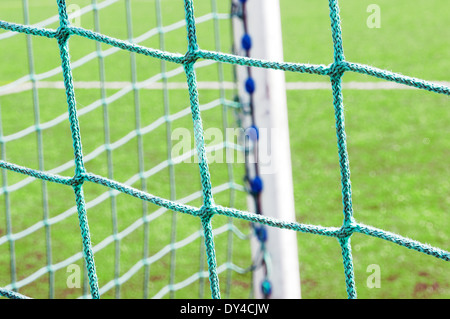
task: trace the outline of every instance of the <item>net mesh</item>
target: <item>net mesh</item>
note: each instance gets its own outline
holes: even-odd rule
[[[140,269],[146,269],[158,256],[149,254],[149,247],[144,247],[144,256],[121,277],[117,250],[120,239],[168,210],[174,212],[173,221],[181,213],[200,220],[201,229],[183,241],[174,242],[159,253],[165,254],[195,238],[202,238],[204,248],[202,253],[208,268],[198,272],[178,285],[184,285],[203,277],[208,276],[212,298],[220,298],[219,273],[227,270],[246,271],[229,262],[218,267],[214,237],[218,232],[231,230],[240,237],[245,238],[229,221],[222,229],[213,229],[212,223],[221,216],[279,228],[337,238],[341,246],[348,298],[356,298],[356,291],[350,241],[352,234],[359,233],[383,239],[449,262],[450,252],[399,235],[356,222],[353,216],[349,164],[346,140],[341,78],[345,72],[355,72],[441,94],[450,95],[450,88],[365,65],[345,61],[342,41],[338,1],[329,0],[332,37],[334,46],[334,62],[329,65],[320,65],[269,61],[222,53],[219,45],[211,50],[200,49],[197,39],[197,29],[200,22],[210,20],[218,21],[229,16],[221,16],[217,12],[195,19],[193,0],[184,0],[184,20],[165,29],[185,27],[188,43],[187,52],[183,54],[169,52],[160,42],[160,49],[154,49],[137,43],[163,31],[162,21],[158,20],[157,28],[141,36],[138,40],[132,38],[131,25],[128,29],[128,41],[100,33],[98,21],[92,31],[70,23],[66,1],[57,0],[58,16],[45,21],[39,25],[19,24],[0,21],[0,28],[10,31],[0,34],[2,39],[21,33],[32,36],[56,40],[62,66],[38,75],[32,65],[29,75],[2,87],[3,92],[31,80],[34,96],[35,124],[12,134],[4,134],[4,128],[0,127],[2,154],[0,165],[3,175],[2,195],[7,199],[15,189],[21,188],[37,179],[42,181],[44,210],[44,219],[19,233],[13,233],[10,208],[6,205],[6,235],[0,238],[0,244],[9,243],[12,283],[0,290],[0,295],[12,298],[26,298],[15,291],[44,274],[49,274],[50,282],[54,281],[55,271],[83,258],[91,298],[99,298],[102,293],[116,286],[116,296],[120,296],[118,287]],[[208,164],[204,130],[202,118],[203,110],[220,104],[230,108],[238,107],[235,103],[222,97],[206,106],[199,103],[199,83],[196,77],[201,67],[216,62],[237,65],[327,76],[331,79],[342,188],[342,197],[344,218],[342,227],[324,227],[280,220],[216,204],[215,194],[226,189],[231,190],[240,188],[232,179],[220,186],[212,187],[212,174]],[[171,115],[165,103],[166,114],[148,126],[142,127],[138,118],[136,126],[130,133],[112,143],[110,128],[105,124],[105,144],[83,155],[79,117],[103,106],[103,115],[108,118],[106,105],[123,96],[158,80],[163,80],[163,89],[168,100],[167,79],[183,73],[185,76],[190,107]],[[192,195],[203,199],[199,205],[187,205],[193,199],[191,195],[181,200],[176,200],[175,189],[171,190],[169,199],[154,195],[148,190],[146,179],[164,168],[173,169],[178,159],[169,157],[158,166],[145,171],[142,137],[147,133],[186,114],[191,114],[193,131],[202,191]],[[47,265],[19,282],[15,275],[15,242],[39,229],[43,229],[49,237],[51,225],[72,214],[77,214],[82,238],[82,253],[78,253],[58,264],[52,263],[51,254],[47,254]],[[135,71],[131,84],[107,97],[102,58],[117,51],[132,52],[132,67],[136,67],[133,61],[139,56],[154,58],[162,63],[162,73],[145,81],[138,81]],[[41,134],[47,128],[69,122],[74,158],[64,164],[49,171],[44,170]],[[68,112],[41,124],[37,94],[37,81],[57,75],[62,73]],[[100,56],[100,86],[102,90],[102,98],[88,106],[80,107],[80,103],[76,101],[73,74],[75,68]],[[39,168],[32,168],[6,161],[5,144],[26,136],[37,132],[38,141]],[[124,182],[120,182],[113,168],[112,151],[133,139],[137,140],[140,168],[139,173]],[[113,234],[98,244],[93,245],[87,215],[87,210],[109,198],[112,209]],[[125,194],[137,199],[144,204],[144,216],[125,230],[119,232],[117,224],[116,200],[117,194]],[[48,189],[53,184],[65,185],[74,192],[76,206],[57,216],[49,217],[47,205]],[[115,278],[100,288],[93,255],[111,243],[116,244]],[[69,53],[69,43],[78,37],[95,41],[98,51],[72,62]],[[84,165],[105,152],[108,165],[104,175],[91,173]],[[108,191],[88,202],[83,191],[93,186],[105,187]],[[24,174],[28,177],[12,185],[6,183],[6,171]],[[97,13],[101,9],[117,1],[105,1],[99,4],[94,2],[83,11]],[[169,285],[162,288],[156,298],[177,289],[172,277]],[[160,210],[147,215],[147,203],[159,206]],[[75,172],[73,176],[68,177],[61,174],[73,168]],[[136,114],[140,114],[138,98],[134,101]],[[175,187],[174,174],[172,170],[170,187]],[[141,181],[141,188],[130,186],[137,181]],[[52,23],[58,23],[57,28],[45,28]],[[166,69],[168,64],[180,66],[170,70]],[[103,51],[101,46],[105,44],[112,48]],[[46,251],[52,251],[49,238]],[[229,147],[228,143],[217,147]],[[150,272],[146,271],[144,275],[148,278]]]

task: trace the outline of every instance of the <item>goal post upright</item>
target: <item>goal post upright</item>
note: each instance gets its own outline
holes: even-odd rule
[[[258,157],[259,173],[263,186],[260,199],[260,208],[263,215],[286,221],[295,221],[295,212],[290,148],[285,76],[283,71],[253,67],[251,73],[255,88],[252,94],[253,114],[254,122],[258,128]],[[248,0],[239,2],[244,4],[245,14],[245,29],[243,25],[242,12],[240,17],[233,16],[233,35],[236,54],[243,55],[242,40],[246,30],[251,39],[250,57],[273,61],[283,61],[283,54],[281,22],[279,0]],[[265,246],[270,262],[268,276],[271,286],[270,298],[279,299],[301,298],[299,264],[296,232],[267,227],[267,239]],[[249,76],[245,66],[239,66],[236,70],[239,99],[244,105],[250,101],[245,86],[246,80]],[[265,277],[263,269],[258,268],[253,272],[254,298],[263,298],[261,284]],[[253,235],[252,244],[252,255],[256,257],[261,243]],[[248,199],[249,211],[255,212],[255,199],[249,194]]]

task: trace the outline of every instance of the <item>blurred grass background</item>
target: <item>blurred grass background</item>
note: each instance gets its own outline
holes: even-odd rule
[[[448,97],[419,90],[356,90],[344,89],[344,98],[355,220],[449,250],[449,237],[450,172],[448,161],[450,153]],[[374,1],[342,0],[340,4],[345,57],[348,61],[362,63],[430,81],[448,81],[450,34],[448,21],[448,3],[444,0],[420,1],[375,1],[381,10],[381,27],[373,29],[367,27],[367,8]],[[287,90],[296,215],[299,222],[339,227],[342,223],[340,181],[331,90],[326,90]],[[359,298],[449,298],[450,294],[448,263],[375,238],[355,234],[352,239],[356,284]],[[285,61],[324,64],[333,62],[328,1],[280,0]],[[306,234],[298,234],[302,298],[345,298],[346,294],[340,246],[335,239]],[[134,91],[130,91],[107,106],[107,121],[103,106],[79,117],[84,155],[105,144],[105,123],[109,124],[109,140],[115,142],[136,128]],[[93,244],[98,244],[116,230],[120,232],[142,217],[145,203],[124,195],[111,196],[88,211]],[[42,182],[34,181],[24,187],[0,195],[0,236],[6,235],[6,210],[10,211],[13,233],[19,233],[43,219]],[[116,271],[122,275],[142,258],[146,226],[142,225],[130,235],[111,243],[97,253],[95,258],[101,286],[112,280]],[[201,241],[200,237],[188,245],[173,251],[150,265],[150,297],[170,282],[171,258],[176,256],[174,282],[181,282],[197,271],[206,270]],[[200,190],[198,167],[194,162],[174,165],[175,189],[171,190],[169,167],[145,179],[148,192],[161,197],[180,199]],[[154,255],[171,242],[172,235],[178,242],[200,229],[199,220],[188,216],[166,212],[149,223],[149,255]],[[139,172],[138,137],[112,151],[112,171],[108,171],[106,150],[85,164],[88,171],[124,182]],[[32,90],[0,96],[1,134],[7,136],[35,125]],[[0,85],[5,85],[29,73],[26,35],[17,35],[0,41]],[[18,281],[46,265],[45,228],[14,242]],[[71,160],[73,156],[71,139],[67,120],[42,131],[45,170],[52,169]],[[76,213],[51,226],[52,259],[55,264],[80,251],[81,245]],[[3,144],[1,159],[35,169],[39,166],[36,133]],[[142,137],[145,172],[167,160],[168,147],[166,123]],[[128,39],[124,0],[99,10],[100,32],[121,39]],[[197,25],[199,45],[204,49],[232,52],[229,20],[220,20],[220,42],[215,42],[214,22],[211,20]],[[32,40],[36,74],[60,67],[57,41],[34,36]],[[38,91],[40,123],[45,123],[66,112],[64,90],[41,87]],[[165,115],[163,90],[139,90],[140,124],[144,127]],[[154,0],[131,0],[133,36],[138,36],[158,26]],[[250,246],[233,237],[232,251],[228,250],[228,234],[216,236],[216,248],[219,265],[227,261],[227,254],[231,252],[235,264],[243,268],[250,266]],[[104,57],[106,82],[131,81],[130,53],[120,51]],[[74,195],[70,188],[46,182],[49,216],[54,217],[74,207]],[[244,165],[212,163],[210,167],[213,187],[232,181],[242,185]],[[230,287],[224,284],[228,279],[223,272],[220,278],[223,295],[235,298],[248,298],[252,276],[233,273]],[[55,0],[29,0],[30,23],[37,23],[57,13]],[[205,129],[223,126],[223,117],[234,126],[233,109],[219,107],[202,112]],[[168,26],[184,19],[183,4],[178,0],[162,0],[161,4],[162,24]],[[136,55],[137,81],[143,81],[161,72],[161,61]],[[87,292],[82,288],[67,289],[66,281],[68,274],[64,268],[55,272],[55,298],[75,298]],[[205,278],[164,297],[184,298],[209,297],[209,284]],[[22,1],[5,0],[0,3],[0,20],[23,23]],[[164,34],[164,50],[183,53],[187,50],[185,31],[183,27]],[[73,35],[69,41],[72,63],[96,50],[96,43]],[[120,298],[141,298],[144,273],[142,269],[120,287]],[[98,58],[73,69],[74,81],[100,81]],[[216,203],[246,209],[245,193],[231,189],[215,195]],[[168,90],[167,97],[171,115],[189,106],[187,90]],[[10,284],[10,246],[5,241],[0,247],[0,286]],[[48,295],[48,274],[19,290],[24,294],[45,299]],[[94,89],[76,89],[78,110],[101,99],[101,90]],[[220,81],[217,63],[197,69],[197,80],[203,82]],[[370,289],[367,285],[368,265],[380,265],[382,287]],[[286,72],[287,82],[329,81],[324,77]],[[87,203],[108,190],[87,182],[84,187]],[[197,18],[212,12],[211,0],[194,1]],[[13,185],[24,179],[22,175],[2,170],[2,185]],[[200,103],[205,104],[220,98],[219,90],[200,90]],[[192,131],[190,116],[170,122],[170,129],[186,128]],[[347,72],[342,80],[363,82],[380,80]],[[81,16],[81,27],[94,30],[94,12]],[[156,35],[140,43],[147,47],[160,48],[160,37]],[[233,67],[223,64],[224,81],[233,81]],[[217,12],[229,13],[229,1],[217,1]],[[182,72],[168,79],[169,83],[185,82]],[[227,218],[215,217],[215,228],[228,224]],[[90,0],[66,1],[81,7],[91,4]],[[233,221],[239,228],[248,233],[247,223]],[[61,74],[56,74],[45,81],[62,81]],[[233,100],[234,90],[225,90],[226,99]],[[117,296],[112,288],[102,297],[109,298]],[[166,71],[173,71],[179,66],[166,63]],[[60,174],[71,177],[74,170],[70,168]],[[108,98],[120,90],[106,90]],[[198,199],[188,204],[199,206],[202,202]],[[148,214],[157,208],[147,205]],[[105,52],[110,48],[102,43],[101,48]],[[48,27],[57,28],[56,22]]]

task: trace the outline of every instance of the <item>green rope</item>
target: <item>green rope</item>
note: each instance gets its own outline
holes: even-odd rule
[[[12,298],[27,298],[15,292],[17,280],[14,246],[15,237],[12,231],[6,174],[6,170],[22,174],[48,182],[56,183],[72,187],[74,191],[83,247],[83,250],[92,299],[100,297],[83,189],[83,183],[94,183],[170,210],[176,213],[184,213],[200,219],[202,227],[212,298],[220,298],[220,290],[213,234],[211,222],[216,214],[273,227],[337,238],[341,246],[348,298],[357,297],[354,275],[350,239],[353,233],[359,233],[383,239],[399,245],[450,262],[450,253],[439,248],[430,246],[408,238],[356,222],[353,216],[349,162],[346,141],[343,99],[341,80],[345,72],[356,72],[441,94],[450,95],[450,88],[376,68],[346,61],[344,55],[338,5],[337,0],[329,0],[330,15],[334,54],[334,62],[328,66],[297,63],[275,62],[203,50],[198,47],[195,24],[193,0],[185,0],[184,4],[188,45],[187,53],[182,55],[149,48],[103,35],[100,33],[69,25],[65,0],[57,0],[60,26],[55,30],[0,21],[0,28],[25,34],[44,37],[57,40],[59,47],[67,100],[69,124],[72,136],[74,154],[75,172],[72,178],[44,172],[44,162],[40,161],[39,170],[23,167],[6,161],[4,139],[0,138],[2,157],[0,161],[3,177],[3,192],[6,204],[7,240],[10,244],[11,284],[8,289],[0,288],[0,296]],[[336,132],[341,178],[344,221],[342,227],[324,227],[280,220],[261,215],[215,205],[207,159],[194,65],[198,59],[203,59],[239,65],[329,76],[331,80],[336,123]],[[69,39],[73,34],[137,54],[183,65],[189,89],[190,107],[193,123],[203,198],[203,205],[199,208],[176,202],[172,199],[161,198],[116,181],[112,180],[112,170],[108,170],[108,179],[85,171],[81,139],[68,45]],[[139,104],[136,99],[136,130],[140,131],[139,118]],[[140,162],[140,172],[142,173],[144,163]],[[0,120],[0,137],[3,137],[1,124]],[[108,117],[105,113],[105,125]],[[144,221],[149,221],[146,214]],[[36,125],[39,121],[37,116]]]

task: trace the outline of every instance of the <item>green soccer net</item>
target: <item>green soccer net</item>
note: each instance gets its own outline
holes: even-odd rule
[[[207,259],[204,249],[205,237],[198,219],[187,218],[165,207],[148,203],[150,193],[181,205],[201,206],[202,190],[198,174],[198,157],[194,148],[194,132],[183,65],[141,56],[135,52],[124,53],[118,46],[102,46],[100,41],[76,41],[74,36],[65,46],[65,72],[61,69],[57,41],[11,32],[1,33],[1,41],[27,53],[21,63],[14,64],[15,79],[2,87],[2,122],[1,127],[2,165],[2,226],[6,225],[1,235],[2,263],[8,271],[3,272],[2,285],[6,289],[37,298],[66,298],[91,297],[91,288],[104,297],[141,298],[192,297],[192,288],[198,292],[194,295],[201,298],[209,295]],[[176,10],[168,1],[142,2],[109,0],[105,1],[75,1],[76,5],[41,1],[39,5],[23,0],[23,6],[9,14],[23,11],[25,25],[37,25],[39,29],[58,28],[60,16],[56,15],[49,18],[43,14],[59,11],[71,25],[115,36],[127,41],[109,40],[137,48],[154,47],[159,50],[182,52],[186,50],[186,25],[183,5]],[[211,230],[222,252],[218,256],[217,272],[223,283],[223,295],[232,295],[232,280],[243,298],[251,295],[251,260],[247,224],[219,217]],[[225,133],[226,128],[236,129],[235,114],[239,106],[234,100],[233,69],[213,61],[199,61],[196,65],[198,91],[203,95],[198,108],[210,118],[210,133]],[[211,50],[231,51],[230,4],[220,5],[213,0],[198,7],[197,28],[207,32],[206,40]],[[219,160],[210,167],[217,172],[211,192],[222,204],[232,207],[246,203],[242,179],[243,165]],[[117,181],[144,200],[129,201],[120,190],[94,186],[89,190],[79,188],[76,202],[63,177],[72,175],[75,167],[76,172],[90,171]],[[220,154],[239,157],[237,134],[235,140],[214,142],[205,150],[209,155]],[[34,176],[19,176],[6,170],[11,164],[42,176],[56,176],[51,179],[36,180]],[[65,85],[67,80],[71,82],[70,103],[77,103],[76,114],[66,111]],[[83,146],[82,158],[73,161],[72,138],[76,140],[77,148]],[[84,238],[82,251],[77,215],[89,212],[89,229],[86,217],[79,215]],[[81,130],[68,131],[67,122],[75,116]],[[95,139],[81,141],[80,133],[86,129]],[[27,115],[20,117],[11,109],[12,103],[20,104],[20,111]],[[21,203],[23,198],[36,203],[26,209]],[[96,268],[85,271],[85,263],[92,268],[95,254]],[[97,285],[95,276],[101,278],[96,289],[92,284]],[[67,51],[70,45],[70,67]],[[29,212],[28,216],[20,214],[25,210]]]
[[[316,235],[337,238],[341,249],[348,298],[357,298],[350,237],[357,233],[382,239],[449,262],[450,253],[442,249],[358,222],[353,215],[352,196],[343,104],[342,76],[347,72],[362,74],[443,95],[450,95],[450,87],[347,61],[344,56],[338,1],[329,0],[334,59],[329,65],[270,61],[231,54],[230,3],[226,1],[167,1],[135,2],[130,0],[80,1],[42,1],[42,10],[31,10],[32,1],[23,0],[20,9],[11,9],[12,22],[0,20],[0,43],[9,49],[2,66],[9,74],[0,87],[0,136],[2,183],[0,194],[2,199],[0,245],[0,261],[3,266],[0,295],[11,298],[42,297],[58,298],[81,297],[149,298],[192,297],[193,286],[198,297],[251,296],[251,272],[258,266],[252,262],[249,240],[249,223]],[[234,115],[246,110],[235,97],[234,69],[236,65],[321,76],[331,81],[342,191],[343,222],[341,227],[328,227],[281,220],[246,210],[247,187],[242,181],[244,166],[239,139],[210,141],[216,130],[240,129]],[[228,154],[241,158],[233,162],[207,160]],[[246,1],[239,1],[234,4],[244,9]],[[49,18],[50,8],[58,15]]]

